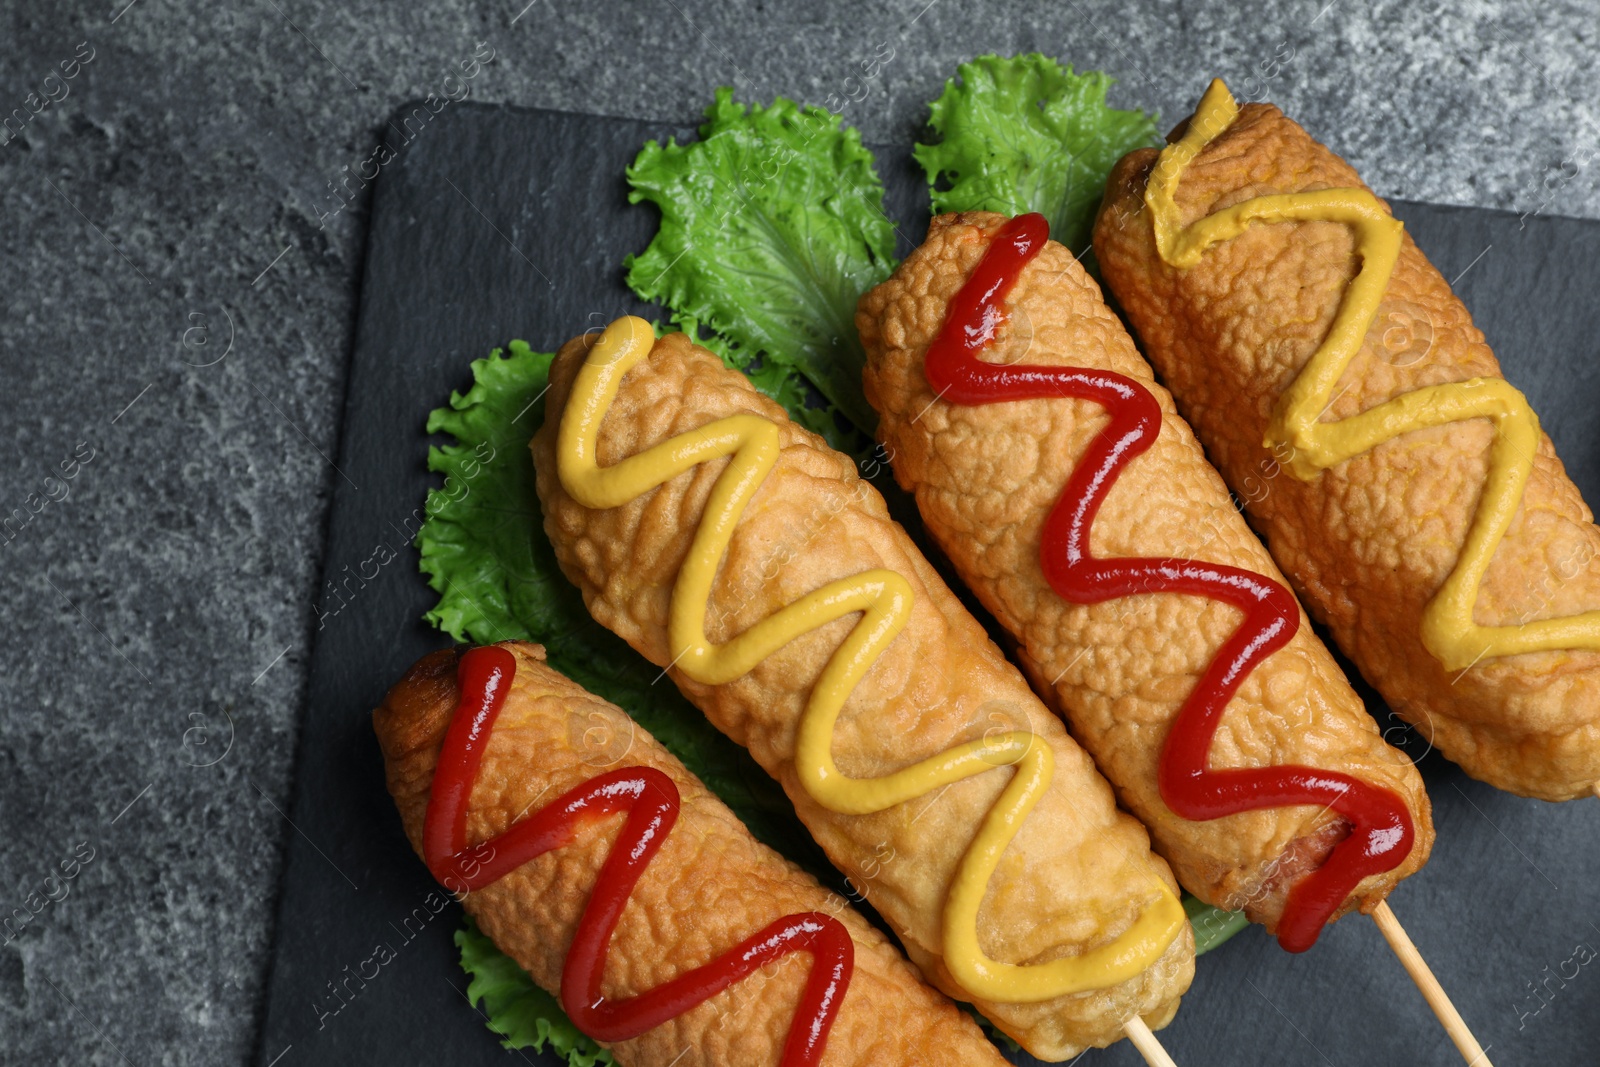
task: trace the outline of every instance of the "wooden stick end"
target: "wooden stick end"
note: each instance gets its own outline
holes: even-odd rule
[[[1126,1035],[1140,1053],[1149,1067],[1176,1067],[1176,1063],[1155,1035],[1141,1017],[1136,1015],[1129,1018],[1124,1025]]]
[[[1372,913],[1372,917],[1398,959],[1420,991],[1469,1067],[1493,1067],[1484,1049],[1478,1042],[1385,900]]]

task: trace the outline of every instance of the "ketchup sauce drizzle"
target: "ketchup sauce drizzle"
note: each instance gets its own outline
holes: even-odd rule
[[[1300,952],[1312,947],[1326,922],[1362,878],[1396,868],[1411,851],[1414,833],[1408,810],[1394,793],[1341,773],[1294,765],[1213,771],[1207,766],[1211,741],[1229,701],[1252,670],[1294,636],[1299,624],[1299,607],[1287,589],[1263,576],[1233,567],[1179,558],[1098,559],[1090,553],[1090,529],[1100,506],[1126,465],[1155,442],[1163,418],[1156,397],[1138,383],[1115,372],[1067,367],[991,364],[978,359],[1004,320],[1003,302],[1019,275],[1048,240],[1048,222],[1037,213],[1010,219],[996,234],[975,271],[951,301],[945,323],[925,355],[925,376],[939,398],[966,406],[1027,399],[1075,398],[1096,401],[1112,417],[1071,474],[1044,527],[1040,561],[1047,580],[1060,597],[1075,603],[1097,603],[1141,593],[1172,592],[1211,597],[1243,610],[1242,624],[1221,647],[1176,716],[1161,755],[1158,784],[1165,804],[1184,819],[1206,820],[1247,811],[1290,805],[1318,805],[1341,814],[1353,827],[1319,868],[1302,876],[1289,891],[1277,936],[1285,950]]]
[[[854,946],[847,929],[834,917],[818,912],[792,914],[773,922],[712,961],[642,994],[620,1001],[607,1001],[601,990],[607,947],[630,894],[677,821],[681,799],[672,778],[654,767],[624,767],[591,778],[488,841],[466,845],[468,803],[490,734],[514,678],[517,660],[506,648],[487,645],[462,654],[457,672],[460,697],[439,756],[424,822],[424,857],[432,873],[447,888],[458,894],[483,888],[536,857],[571,842],[585,823],[624,811],[627,815],[580,919],[563,968],[560,1002],[579,1029],[600,1042],[626,1041],[693,1008],[768,963],[794,952],[810,952],[814,961],[783,1051],[781,1067],[812,1067],[821,1061],[827,1038],[853,974]]]

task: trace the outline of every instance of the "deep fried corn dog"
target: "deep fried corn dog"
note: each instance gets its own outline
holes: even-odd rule
[[[391,790],[412,843],[483,929],[545,989],[558,994],[581,1029],[613,1031],[603,1042],[626,1067],[775,1064],[875,1065],[890,1063],[1004,1064],[970,1018],[923,982],[883,935],[808,875],[755,840],[733,814],[671,755],[616,708],[546,667],[538,645],[510,642],[468,652],[440,651],[421,660],[394,686],[374,716]],[[482,762],[459,797],[465,838],[479,845],[443,858],[428,853],[454,752],[452,723],[476,711],[487,693],[503,701],[480,750]],[[737,947],[759,965],[701,1002],[684,993],[697,969]],[[536,859],[515,857],[517,831],[557,813],[578,813]],[[609,938],[601,937],[587,975],[580,974],[587,927],[608,901],[625,900]],[[626,886],[628,849],[657,847]],[[616,1037],[625,1010],[640,1016],[630,1024],[655,1023],[634,1037]],[[472,677],[506,664],[512,677],[488,680],[474,696]],[[581,987],[598,986],[603,1004]],[[676,811],[663,832],[658,817]]]
[[[1180,142],[1124,157],[1111,176],[1094,243],[1106,279],[1195,431],[1313,613],[1391,706],[1471,775],[1514,792],[1555,801],[1589,793],[1600,779],[1600,532],[1523,397],[1503,379],[1493,354],[1449,285],[1348,165],[1270,104],[1236,106],[1219,81],[1206,94]]]
[[[1420,867],[1432,843],[1428,801],[1414,766],[1388,745],[1289,595],[1270,560],[1094,283],[1065,247],[1046,238],[1043,218],[974,213],[935,217],[924,245],[860,302],[856,322],[869,358],[864,382],[900,485],[914,493],[925,523],[969,587],[1019,641],[1021,662],[1152,835],[1156,847],[1195,895],[1269,926],[1289,949],[1307,949],[1328,920],[1357,906],[1370,910],[1404,877]],[[1371,800],[1370,814],[1349,802]],[[1207,718],[1216,737],[1204,745]]]
[[[1115,1041],[1135,1014],[1156,1028],[1169,1021],[1193,974],[1193,942],[1164,864],[1150,854],[1145,829],[1116,808],[1108,785],[932,570],[849,460],[791,421],[742,376],[679,333],[654,341],[647,323],[627,318],[565,345],[552,367],[547,419],[532,444],[546,528],[565,572],[581,589],[592,614],[666,671],[689,698],[782,784],[815,839],[899,934],[909,955],[935,986],[976,1004],[995,1023],[1041,1059],[1060,1059]]]

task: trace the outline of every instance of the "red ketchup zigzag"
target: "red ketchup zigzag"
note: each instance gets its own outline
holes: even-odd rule
[[[469,847],[465,842],[468,803],[491,731],[515,675],[516,659],[504,647],[488,646],[466,651],[458,665],[459,700],[440,753],[424,823],[424,858],[435,877],[455,894],[481,889],[542,854],[568,844],[586,823],[622,812],[628,813],[581,917],[563,969],[560,1003],[580,1030],[599,1041],[626,1041],[701,1004],[767,963],[794,952],[810,952],[814,961],[783,1051],[782,1067],[812,1067],[821,1061],[827,1038],[853,974],[854,944],[839,920],[823,913],[797,913],[775,921],[714,960],[649,991],[623,1001],[607,1001],[601,990],[607,946],[630,894],[677,821],[680,805],[679,791],[665,772],[649,767],[621,768],[593,777],[520,821],[495,838]]]
[[[1026,399],[1076,398],[1095,401],[1111,415],[1110,424],[1094,439],[1065,486],[1044,527],[1040,561],[1047,580],[1058,595],[1073,603],[1097,603],[1137,594],[1168,592],[1210,597],[1242,609],[1244,621],[1218,651],[1175,719],[1160,757],[1159,788],[1165,804],[1184,819],[1202,820],[1278,806],[1317,805],[1336,811],[1353,825],[1321,867],[1301,877],[1289,892],[1277,936],[1284,949],[1296,952],[1311,948],[1329,918],[1362,878],[1398,867],[1411,850],[1414,833],[1408,810],[1394,793],[1340,773],[1293,765],[1212,771],[1208,766],[1210,743],[1228,703],[1250,671],[1292,638],[1299,626],[1299,607],[1287,589],[1263,576],[1237,568],[1179,558],[1096,559],[1090,552],[1090,530],[1099,508],[1126,465],[1152,445],[1161,429],[1162,413],[1154,396],[1137,382],[1113,372],[1078,368],[989,364],[978,358],[1004,320],[1003,302],[1020,273],[1048,240],[1048,222],[1039,214],[1025,214],[1007,222],[995,236],[976,270],[950,303],[946,322],[925,355],[925,375],[939,399],[970,406]]]

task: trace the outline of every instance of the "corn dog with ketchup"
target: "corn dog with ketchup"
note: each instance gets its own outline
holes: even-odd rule
[[[592,614],[666,672],[717,727],[743,746],[782,784],[814,838],[899,934],[911,959],[938,988],[969,1001],[1034,1055],[1055,1061],[1114,1041],[1142,1020],[1155,1028],[1169,1021],[1193,973],[1193,941],[1166,865],[1150,853],[1144,828],[1116,808],[1108,785],[936,575],[850,460],[795,423],[744,378],[679,333],[655,340],[647,322],[628,317],[565,345],[552,365],[547,420],[531,443],[546,529],[565,573],[580,587]]]
[[[1264,924],[1292,951],[1309,949],[1326,922],[1356,907],[1372,911],[1400,879],[1421,867],[1432,842],[1428,800],[1413,765],[1383,742],[1371,718],[1301,616],[1299,608],[1097,287],[1067,249],[1048,239],[1043,217],[974,213],[934,218],[925,243],[858,304],[857,323],[868,358],[864,384],[901,485],[914,493],[925,523],[969,587],[1019,641],[1021,662],[1097,761],[1191,893]]]
[[[734,815],[670,754],[616,709],[545,666],[541,646],[509,641],[460,653],[448,649],[421,659],[394,688],[374,715],[392,793],[414,847],[486,932],[548,991],[558,994],[570,1017],[628,1067],[885,1064],[1003,1065],[1004,1061],[967,1015],[922,982],[884,936],[808,875],[752,838]],[[585,749],[598,720],[633,740],[620,755]]]
[[[1132,152],[1113,171],[1093,242],[1105,277],[1197,434],[1313,613],[1392,708],[1474,777],[1523,795],[1559,801],[1590,793],[1600,779],[1600,532],[1524,398],[1503,379],[1493,354],[1449,285],[1350,166],[1270,104],[1236,105],[1221,82],[1214,82],[1166,150]]]

